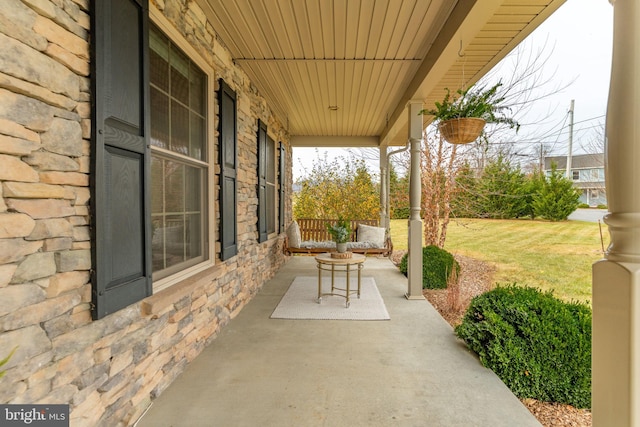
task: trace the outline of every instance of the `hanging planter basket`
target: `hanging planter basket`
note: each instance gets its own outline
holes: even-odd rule
[[[452,144],[466,144],[475,141],[480,135],[486,123],[484,119],[468,117],[470,118],[456,118],[443,121],[438,125],[439,132],[446,141]]]

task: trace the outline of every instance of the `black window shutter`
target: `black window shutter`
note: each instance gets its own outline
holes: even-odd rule
[[[285,198],[286,164],[286,150],[284,144],[280,141],[279,148],[279,229],[281,233],[285,231]]]
[[[221,78],[219,94],[219,109],[220,165],[221,169],[220,178],[220,207],[221,211],[220,222],[221,260],[229,259],[237,254],[237,206],[236,202],[237,186],[237,154],[236,93]]]
[[[92,57],[92,112],[94,120],[92,128],[91,212],[92,230],[92,315],[95,320],[123,308],[151,294],[150,213],[149,186],[149,128],[148,47],[148,0],[117,0],[105,1],[93,0],[92,5],[91,39]]]
[[[257,136],[258,146],[258,184],[257,188],[258,198],[258,241],[263,242],[267,240],[268,236],[267,205],[267,196],[266,192],[267,178],[267,125],[259,119],[258,122],[258,132]]]

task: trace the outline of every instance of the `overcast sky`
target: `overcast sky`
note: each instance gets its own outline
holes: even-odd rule
[[[550,144],[555,155],[563,155],[567,153],[569,123],[567,114],[571,100],[575,100],[574,115],[574,153],[583,150],[588,150],[589,141],[602,134],[598,129],[604,125],[610,77],[613,25],[613,8],[608,0],[569,0],[526,40],[533,46],[542,46],[547,39],[553,50],[545,69],[554,76],[558,83],[572,83],[560,92],[544,100],[537,102],[531,114],[553,111],[552,115],[545,121],[549,131],[544,133],[544,142]],[[522,129],[526,135],[528,129]]]
[[[539,123],[523,126],[517,138],[528,140],[528,134],[541,136],[553,155],[566,155],[568,143],[568,112],[571,100],[575,100],[574,115],[574,155],[587,151],[592,140],[602,133],[597,130],[604,125],[610,76],[612,41],[613,8],[608,0],[566,0],[568,1],[525,40],[525,46],[534,50],[546,44],[549,57],[544,67],[545,71],[560,86],[570,85],[559,92],[535,103],[525,121]],[[293,154],[294,168],[294,181],[304,174],[304,168],[310,169],[316,154],[315,149],[294,148]],[[344,150],[337,150],[338,154],[344,154]],[[336,150],[330,150],[330,156],[334,154]],[[510,59],[506,59],[503,68]]]

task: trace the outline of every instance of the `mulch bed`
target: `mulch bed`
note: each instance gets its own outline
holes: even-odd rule
[[[425,297],[448,323],[453,327],[459,325],[472,298],[490,290],[493,286],[493,276],[496,268],[485,262],[460,255],[454,255],[460,266],[460,274],[458,285],[447,289],[437,290],[424,289],[423,293]],[[590,410],[577,409],[569,405],[554,403],[543,402],[532,399],[521,399],[522,402],[544,427],[592,427],[592,417]],[[397,266],[406,251],[394,251],[390,258]]]

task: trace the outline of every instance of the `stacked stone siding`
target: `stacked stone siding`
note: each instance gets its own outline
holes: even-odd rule
[[[3,0],[0,16],[0,200],[0,360],[16,347],[13,357],[1,369],[6,371],[0,382],[0,403],[61,403],[70,405],[72,426],[116,426],[133,424],[154,398],[164,390],[242,308],[283,263],[282,238],[277,233],[261,245],[257,241],[257,118],[269,123],[269,133],[278,141],[288,142],[288,136],[246,74],[232,62],[230,53],[218,42],[214,30],[195,1],[159,0],[152,2],[226,82],[238,93],[238,255],[223,263],[215,253],[215,265],[186,280],[100,320],[91,320],[91,251],[89,211],[91,205],[89,184],[91,147],[90,68],[90,0]],[[216,220],[220,217],[216,198],[213,202]],[[291,152],[287,150],[287,162],[290,166]],[[211,224],[212,236],[218,225]],[[289,172],[286,188],[291,188]],[[217,151],[215,139],[210,148]]]

